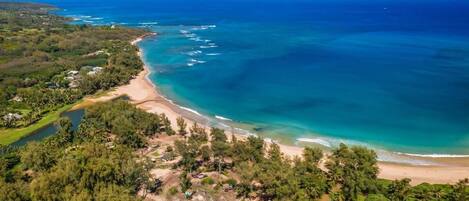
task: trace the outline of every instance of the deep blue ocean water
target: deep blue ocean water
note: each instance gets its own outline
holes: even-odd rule
[[[132,1],[100,0],[83,1],[75,0],[45,0],[64,9],[60,14],[76,18],[75,23],[108,24],[149,28],[159,33],[157,37],[148,39],[141,43],[146,61],[152,68],[151,79],[166,96],[182,106],[191,108],[209,117],[227,118],[237,123],[252,125],[251,131],[293,141],[305,138],[327,145],[343,141],[350,143],[362,143],[374,147],[401,152],[425,154],[469,154],[469,2],[462,0],[415,0],[411,1],[359,0],[269,0],[254,1],[250,0],[136,0]]]

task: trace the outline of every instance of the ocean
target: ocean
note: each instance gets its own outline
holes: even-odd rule
[[[63,8],[56,13],[74,18],[74,23],[87,23],[97,25],[117,25],[148,28],[160,34],[139,43],[144,53],[144,59],[151,69],[150,79],[156,84],[164,95],[181,106],[198,112],[214,122],[228,124],[265,137],[297,144],[318,143],[327,147],[334,147],[340,142],[367,146],[381,150],[413,154],[450,155],[469,154],[469,14],[469,2],[462,0],[415,0],[411,1],[395,0],[268,0],[195,0],[191,1],[171,0],[136,0],[132,1],[100,0],[44,0]]]

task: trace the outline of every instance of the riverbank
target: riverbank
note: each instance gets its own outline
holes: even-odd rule
[[[83,104],[87,104],[111,100],[120,96],[127,95],[132,103],[136,105],[140,108],[153,113],[165,113],[175,126],[177,116],[182,116],[189,122],[196,122],[205,125],[206,119],[183,109],[164,97],[159,91],[157,87],[147,78],[151,72],[146,64],[143,71],[126,85],[119,87],[105,95],[95,98],[86,98]],[[408,178],[412,179],[412,184],[416,185],[425,182],[434,184],[437,183],[455,183],[464,178],[469,177],[469,158],[438,158],[416,157],[410,157],[411,159],[428,161],[430,165],[413,165],[385,162],[379,162],[380,173],[378,177],[389,180]],[[301,147],[282,144],[280,146],[283,153],[289,156],[294,156],[299,155],[303,152]],[[131,42],[135,45],[149,35],[144,35]],[[143,60],[143,53],[140,48],[139,54]],[[242,138],[247,136],[237,135]]]
[[[49,113],[45,116],[35,123],[29,126],[23,128],[9,129],[0,130],[0,145],[8,145],[13,143],[21,139],[30,135],[36,131],[54,122],[58,119],[59,119],[62,113],[72,109],[77,105],[81,104],[81,100],[76,103],[66,105],[54,111]]]

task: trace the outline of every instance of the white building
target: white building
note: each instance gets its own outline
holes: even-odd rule
[[[94,67],[93,66],[92,71],[99,72],[103,70],[103,67]]]
[[[70,76],[75,76],[79,74],[79,72],[74,70],[70,71],[66,74]]]
[[[3,118],[5,121],[9,121],[18,120],[22,118],[22,115],[15,113],[9,113],[5,115],[4,114]]]

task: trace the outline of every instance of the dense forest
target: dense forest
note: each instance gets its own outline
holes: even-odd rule
[[[75,103],[84,96],[119,85],[126,83],[135,75],[142,70],[143,65],[137,54],[138,49],[128,42],[146,33],[146,30],[106,26],[72,25],[68,23],[69,19],[48,13],[53,6],[37,4],[0,3],[0,128],[16,128],[31,125],[51,112],[68,104]]]
[[[151,166],[144,160],[137,160],[133,152],[138,147],[144,146],[144,136],[160,132],[159,128],[165,127],[158,116],[144,112],[124,102],[98,105],[87,110],[85,117],[76,131],[72,131],[70,119],[60,119],[57,123],[58,130],[56,135],[41,142],[30,143],[26,147],[19,149],[3,147],[0,162],[0,200],[131,200],[135,200],[135,193],[144,186],[148,186],[149,179],[148,170]]]
[[[144,199],[163,194],[169,201],[173,198],[191,198],[201,192],[215,200],[221,200],[220,196],[233,195],[233,199],[276,200],[365,200],[369,201],[432,200],[448,200],[461,201],[469,199],[468,179],[454,185],[437,185],[423,184],[416,186],[411,186],[408,179],[392,181],[377,179],[378,170],[376,152],[363,147],[349,147],[342,145],[324,159],[322,150],[314,148],[305,148],[302,157],[291,158],[282,154],[278,145],[265,143],[263,139],[252,136],[242,140],[226,134],[221,129],[213,128],[209,131],[196,124],[189,127],[181,117],[177,122],[179,129],[172,130],[170,122],[164,114],[151,114],[137,108],[124,100],[117,100],[92,106],[86,110],[85,116],[77,130],[72,130],[70,120],[63,118],[57,122],[58,129],[57,134],[41,142],[33,142],[22,148],[2,147],[0,158],[0,200],[134,200]],[[173,181],[166,181],[151,174],[154,169],[169,169],[174,171],[170,176]],[[170,136],[177,140],[164,144],[155,144],[151,140]],[[151,155],[143,155],[142,153],[157,147]],[[153,160],[150,156],[157,156],[158,160]]]

